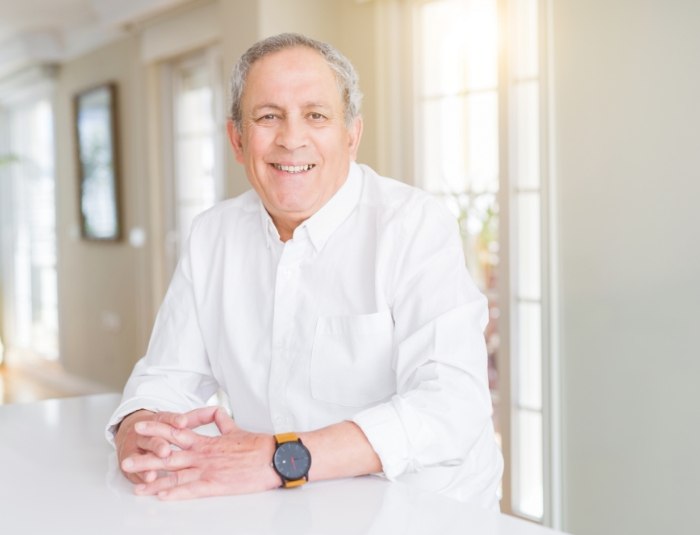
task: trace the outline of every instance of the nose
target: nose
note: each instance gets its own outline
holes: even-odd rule
[[[307,140],[306,127],[301,119],[290,117],[286,117],[280,124],[277,132],[276,143],[280,146],[290,151],[293,151],[307,145]]]

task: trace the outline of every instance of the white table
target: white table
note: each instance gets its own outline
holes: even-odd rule
[[[119,401],[119,395],[107,394],[23,404],[0,406],[0,532],[4,535],[25,534],[153,534],[284,534],[325,535],[364,534],[390,535],[395,534],[552,535],[556,532],[504,515],[483,511],[438,495],[426,493],[398,483],[389,483],[375,476],[309,484],[299,489],[279,490],[259,494],[176,502],[161,502],[152,497],[135,497],[130,484],[117,472],[115,455],[103,436],[105,422]]]

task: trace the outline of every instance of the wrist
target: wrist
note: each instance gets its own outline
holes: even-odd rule
[[[300,486],[309,481],[309,471],[311,464],[311,456],[310,452],[296,433],[291,433],[274,434],[275,448],[272,458],[272,466],[280,481],[282,487],[287,488],[292,488]]]
[[[144,409],[139,409],[124,416],[120,422],[116,426],[114,433],[115,443],[120,443],[120,437],[128,433],[132,429],[136,422],[150,418],[155,413]]]
[[[273,458],[276,447],[276,442],[273,434],[261,435],[261,449],[263,452],[263,458],[262,479],[265,483],[266,490],[272,490],[281,487],[281,481],[280,477],[275,470],[273,466]]]

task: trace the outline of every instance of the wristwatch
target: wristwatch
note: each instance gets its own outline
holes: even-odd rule
[[[272,464],[274,469],[280,477],[282,481],[281,487],[288,488],[298,487],[304,484],[308,481],[308,474],[311,464],[311,456],[309,451],[295,433],[284,433],[274,435],[276,446],[273,456]]]

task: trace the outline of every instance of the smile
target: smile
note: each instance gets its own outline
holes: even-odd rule
[[[299,173],[303,172],[308,171],[315,167],[315,164],[298,165],[294,166],[288,165],[272,164],[276,169],[282,171],[290,173]]]

